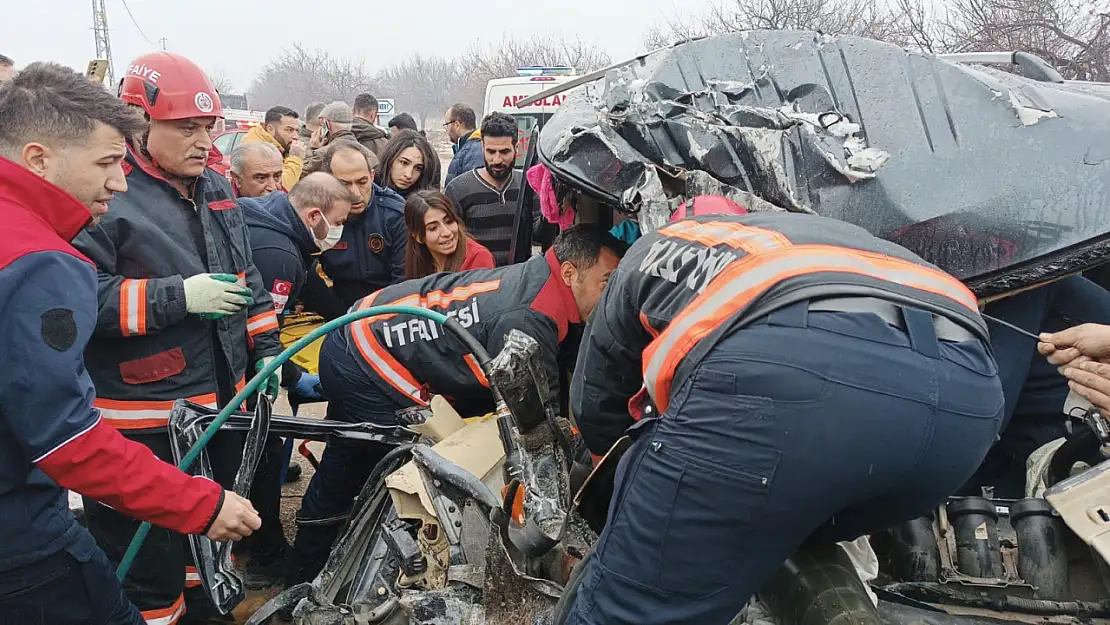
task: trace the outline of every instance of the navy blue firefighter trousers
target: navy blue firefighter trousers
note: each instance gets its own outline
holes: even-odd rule
[[[810,311],[807,301],[777,311],[721,340],[674,393],[664,414],[637,424],[633,429],[638,438],[620,464],[607,524],[590,559],[566,625],[726,625],[782,562],[807,540],[836,542],[879,531],[930,511],[971,477],[997,436],[1005,404],[995,362],[981,341],[938,341],[928,312],[903,307],[904,329],[889,325],[875,314]]]

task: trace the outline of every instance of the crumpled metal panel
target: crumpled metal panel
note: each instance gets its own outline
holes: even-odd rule
[[[571,96],[541,131],[537,154],[559,179],[626,211],[638,211],[643,231],[657,229],[686,197],[708,192],[726,195],[742,202],[754,195],[777,207],[844,220],[908,248],[966,282],[980,296],[1008,292],[1087,268],[1110,257],[1110,98],[1105,91],[1071,83],[1043,83],[978,66],[961,65],[871,40],[798,31],[754,31],[689,41],[607,74],[600,97]],[[755,210],[773,208],[757,202]]]

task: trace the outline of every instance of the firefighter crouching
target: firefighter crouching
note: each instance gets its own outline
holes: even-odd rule
[[[237,540],[258,527],[258,518],[247,502],[207,480],[188,476],[154,457],[148,449],[121,436],[92,405],[94,390],[82,356],[97,323],[97,280],[95,266],[68,243],[80,230],[104,215],[114,194],[128,189],[120,163],[125,155],[125,135],[142,130],[142,119],[86,77],[56,64],[34,63],[0,89],[0,208],[5,223],[0,242],[0,361],[0,459],[0,622],[27,625],[141,625],[144,619],[123,593],[112,565],[69,509],[66,488],[103,502],[124,513],[182,533],[207,534],[212,540]]]
[[[553,397],[558,397],[558,352],[571,324],[577,324],[590,315],[625,247],[618,239],[591,226],[579,226],[563,231],[546,254],[509,267],[436,274],[385,288],[355,304],[358,309],[390,304],[425,307],[453,316],[492,354],[499,353],[510,330],[520,329],[539,343]],[[395,425],[398,409],[427,404],[430,394],[449,396],[462,414],[481,414],[493,408],[485,375],[461,343],[441,328],[409,315],[395,315],[358,321],[328,335],[320,352],[320,375],[324,393],[329,400],[327,419],[351,422],[372,422]],[[323,567],[340,525],[373,468],[390,448],[345,445],[337,440],[329,442],[304,496],[297,517],[298,526],[290,584],[313,579]]]
[[[637,241],[620,264],[587,327],[571,389],[573,415],[592,454],[602,455],[627,431],[636,440],[620,462],[612,508],[565,623],[573,625],[728,624],[767,577],[806,540],[841,542],[923,515],[962,485],[978,466],[999,431],[1004,399],[976,298],[963,284],[902,248],[847,223],[809,215],[776,212],[745,215],[711,215],[676,221]],[[692,207],[713,213],[744,212],[724,198],[698,197]]]
[[[248,231],[227,180],[207,168],[213,123],[223,115],[217,93],[204,73],[189,60],[166,51],[143,55],[130,64],[120,86],[120,99],[144,112],[150,124],[145,133],[128,142],[124,164],[128,190],[115,196],[99,226],[78,236],[73,244],[97,265],[99,308],[96,328],[84,357],[96,388],[95,404],[105,419],[131,440],[145,444],[161,459],[172,459],[166,428],[173,401],[182,398],[211,407],[227,405],[250,373],[281,351],[277,320],[272,303],[251,261]],[[128,596],[150,623],[173,624],[187,611],[184,622],[199,622],[215,610],[204,594],[183,535],[154,528],[123,584]],[[137,520],[86,499],[89,529],[112,560],[119,560],[138,527]],[[207,447],[217,480],[230,483],[241,458],[241,446],[233,435],[221,435]],[[277,391],[277,373],[266,384],[271,395]]]

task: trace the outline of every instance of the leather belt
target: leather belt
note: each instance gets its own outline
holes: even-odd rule
[[[890,301],[868,296],[858,297],[837,297],[812,300],[809,305],[809,310],[816,311],[867,313],[874,314],[890,325],[905,331],[906,327],[899,305]],[[940,315],[932,314],[934,329],[938,340],[957,342],[978,340],[977,336],[962,326]]]

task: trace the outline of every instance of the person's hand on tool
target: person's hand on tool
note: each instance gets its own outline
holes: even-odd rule
[[[290,142],[288,151],[290,156],[298,157],[303,159],[306,155],[307,149],[304,143],[298,139],[294,139]]]
[[[271,400],[276,400],[280,389],[280,367],[267,377],[262,390]],[[256,371],[262,371],[269,363],[273,361],[275,357],[264,357],[259,360],[256,366]]]
[[[245,286],[239,284],[236,276],[228,274],[198,274],[184,280],[184,287],[187,311],[212,319],[223,317],[239,313],[253,302],[251,290]]]
[[[1062,374],[1068,378],[1070,388],[1078,394],[1085,398],[1105,414],[1110,414],[1110,365],[1093,361],[1087,361],[1076,364],[1070,364],[1063,368]]]
[[[225,491],[223,503],[216,518],[206,535],[210,539],[214,541],[238,541],[250,535],[261,527],[261,520],[259,514],[248,500],[231,491]]]

